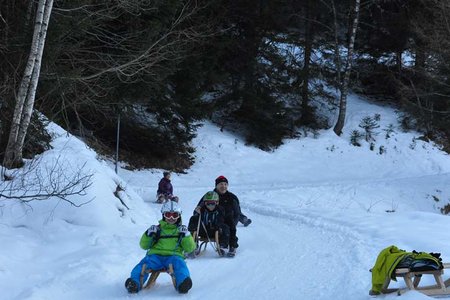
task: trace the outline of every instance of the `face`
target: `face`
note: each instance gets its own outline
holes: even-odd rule
[[[178,220],[180,216],[181,215],[177,212],[165,212],[164,214],[164,218],[167,223],[171,224],[175,224]]]
[[[216,187],[217,191],[221,194],[224,194],[226,191],[227,193],[228,183],[224,182],[220,182],[220,183],[216,185]]]
[[[171,173],[167,174],[165,177],[168,179],[172,178],[171,177]]]

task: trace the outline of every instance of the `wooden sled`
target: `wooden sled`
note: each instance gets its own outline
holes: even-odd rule
[[[140,286],[144,289],[149,289],[155,284],[156,280],[160,274],[161,272],[166,273],[167,273],[171,276],[173,285],[176,289],[176,284],[175,277],[173,273],[173,268],[172,264],[169,264],[169,268],[167,269],[156,270],[148,269],[146,268],[146,264],[143,264],[143,265],[140,276]],[[146,283],[144,281],[144,277],[146,273],[150,275]]]
[[[199,237],[197,231],[194,231],[192,234],[194,240],[198,246],[194,252],[195,256],[199,256],[201,254],[206,250],[208,243],[211,243],[216,253],[220,256],[222,256],[220,252],[219,235],[219,231],[215,231],[214,240],[210,239],[206,237]]]
[[[397,293],[397,295],[401,295],[411,290],[415,290],[424,294],[428,296],[446,296],[450,295],[450,279],[445,280],[441,279],[445,269],[450,269],[450,263],[444,263],[443,266],[444,268],[440,270],[422,271],[412,271],[408,268],[400,268],[395,270],[395,277],[401,277],[404,279],[406,286],[405,288],[390,289],[388,287],[392,278],[387,278],[383,286],[382,290],[382,294]],[[420,286],[419,285],[422,275],[433,275],[436,282],[434,285]]]

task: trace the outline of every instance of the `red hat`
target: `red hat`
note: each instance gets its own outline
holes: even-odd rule
[[[216,185],[222,182],[226,182],[228,185],[228,181],[226,177],[222,175],[221,175],[215,179],[215,183]]]

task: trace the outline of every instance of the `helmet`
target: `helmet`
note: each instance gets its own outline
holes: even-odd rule
[[[218,202],[219,200],[219,195],[214,191],[209,191],[202,197],[203,201],[214,201]]]
[[[171,224],[180,223],[181,221],[181,214],[182,212],[180,207],[179,207],[177,202],[171,201],[166,201],[168,202],[164,203],[161,209],[162,214],[165,221]]]
[[[168,201],[162,205],[161,212],[163,214],[166,212],[178,212],[181,216],[182,211],[177,202],[173,201]]]

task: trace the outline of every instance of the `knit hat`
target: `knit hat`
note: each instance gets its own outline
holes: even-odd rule
[[[215,183],[216,185],[222,182],[226,182],[228,185],[228,181],[226,177],[222,175],[220,176],[215,179]]]

